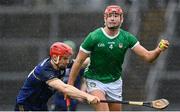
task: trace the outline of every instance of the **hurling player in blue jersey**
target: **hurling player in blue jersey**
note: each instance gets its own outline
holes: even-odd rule
[[[51,110],[56,111],[76,111],[77,106],[78,104],[78,100],[76,99],[69,99],[69,105],[66,105],[68,104],[66,99],[65,101],[65,99],[64,94],[57,92],[56,92],[53,97],[53,98],[51,106]],[[79,74],[75,82],[75,85],[74,86],[79,89],[81,89],[82,76],[84,72],[84,68],[86,67],[89,62],[88,58],[83,64],[83,65],[82,69],[81,69]],[[70,71],[73,63],[73,61],[71,61],[68,65],[66,69],[65,75],[62,81],[67,84],[67,83],[69,76]],[[73,50],[73,52],[76,52],[76,45],[73,41],[69,40],[66,40],[62,42],[70,46]],[[72,57],[73,58],[75,55],[72,56]]]
[[[76,88],[70,85],[65,84],[62,80],[64,76],[66,71],[65,70],[69,62],[69,60],[72,54],[73,54],[72,49],[71,47],[70,47],[66,44],[60,42],[56,42],[50,46],[50,57],[46,59],[45,59],[41,62],[30,72],[25,81],[24,84],[20,90],[18,96],[17,94],[16,100],[15,111],[47,111],[48,109],[47,104],[48,100],[55,92],[56,91],[61,92],[73,98],[81,98],[87,100],[88,103],[98,103],[101,101],[98,97],[91,95],[79,90]]]

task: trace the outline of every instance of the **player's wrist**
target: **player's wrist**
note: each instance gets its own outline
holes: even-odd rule
[[[157,52],[161,53],[163,50],[158,46],[156,49]]]
[[[67,84],[72,85],[74,85],[74,81],[75,82],[70,76]]]
[[[66,84],[70,85],[74,85],[74,81],[68,81],[68,83]]]

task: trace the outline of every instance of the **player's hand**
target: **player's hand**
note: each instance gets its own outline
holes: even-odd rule
[[[161,51],[165,51],[169,46],[169,44],[168,40],[162,39],[161,40],[158,45],[158,46]]]
[[[100,100],[97,96],[89,95],[88,94],[87,101],[89,104],[95,104],[100,102]]]
[[[82,103],[83,102],[84,102],[86,101],[82,98],[76,98],[78,101]]]

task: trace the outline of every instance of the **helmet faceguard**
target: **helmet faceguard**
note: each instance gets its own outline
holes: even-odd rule
[[[73,51],[71,47],[66,44],[59,42],[55,42],[55,43],[51,45],[50,50],[50,55],[51,59],[55,54],[57,56],[57,60],[56,61],[54,60],[52,61],[56,64],[60,63],[59,62],[59,59],[60,61],[62,57],[65,56],[71,56],[73,53]]]
[[[111,6],[107,6],[104,12],[104,16],[105,26],[109,27],[108,28],[108,29],[115,30],[119,28],[123,22],[123,11],[121,7],[117,5],[109,5]],[[121,21],[119,25],[115,26],[108,26],[106,22],[107,19],[110,14],[116,14],[120,15],[120,19]]]

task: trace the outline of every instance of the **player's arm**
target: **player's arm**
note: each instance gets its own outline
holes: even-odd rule
[[[78,54],[71,69],[69,76],[68,84],[73,85],[74,85],[74,83],[78,75],[81,68],[81,67],[86,59],[89,55],[86,53],[80,50],[79,50]]]
[[[82,68],[86,68],[87,66],[90,62],[90,57],[86,58],[81,67]]]
[[[81,98],[86,100],[90,103],[98,103],[100,100],[98,97],[91,95],[79,90],[79,89],[76,88],[70,85],[66,84],[59,79],[58,78],[55,78],[51,79],[45,82],[49,85],[49,86],[55,89],[59,92],[62,92],[67,95],[75,98]]]
[[[161,52],[167,49],[169,45],[169,42],[166,40],[161,40],[157,47],[153,50],[149,51],[139,44],[133,48],[133,51],[142,58],[146,61],[148,62],[152,62],[159,56]]]
[[[90,57],[86,58],[81,67],[83,69],[87,67],[87,66],[90,62]],[[75,61],[75,59],[73,59],[73,64]]]

